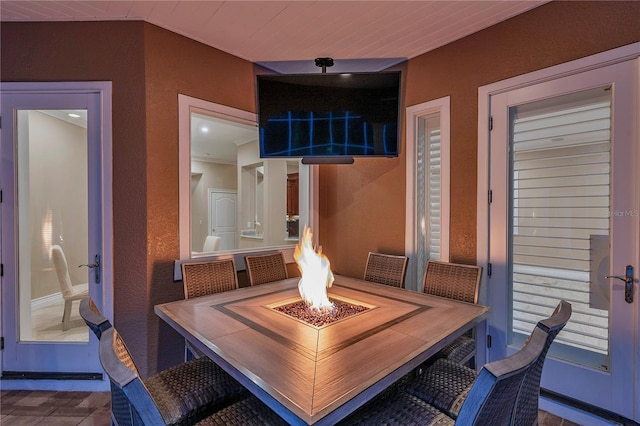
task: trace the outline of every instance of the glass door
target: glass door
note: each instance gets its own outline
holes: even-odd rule
[[[103,174],[102,161],[106,145],[102,134],[100,93],[32,93],[3,90],[8,86],[3,84],[2,113],[5,124],[2,129],[2,179],[3,183],[2,246],[4,273],[2,291],[2,327],[5,344],[2,362],[3,377],[15,375],[26,378],[50,378],[69,377],[102,379],[96,340],[82,320],[78,310],[80,299],[90,295],[99,307],[105,306],[103,220],[104,178],[109,177],[106,188],[110,188],[110,178],[108,173]],[[111,311],[103,308],[105,315]],[[107,265],[111,258],[107,253]]]
[[[493,325],[505,332],[490,353],[491,360],[519,350],[537,322],[550,314],[561,298],[572,304],[573,316],[552,346],[545,366],[542,387],[637,420],[633,397],[634,379],[638,367],[634,360],[634,342],[638,330],[632,326],[639,292],[632,288],[632,300],[625,298],[624,283],[608,276],[624,277],[628,264],[637,282],[638,272],[638,158],[633,137],[635,88],[633,61],[492,96],[491,110],[496,130],[491,136],[491,177],[494,202],[491,206],[491,261],[494,271],[489,286],[499,284],[491,296],[494,313]]]

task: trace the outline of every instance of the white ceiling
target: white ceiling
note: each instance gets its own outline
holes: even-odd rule
[[[417,0],[409,1],[258,1],[116,0],[41,1],[1,0],[0,5],[0,17],[2,21],[73,21],[144,20],[252,62],[259,63],[275,71],[284,73],[319,72],[312,60],[317,57],[333,57],[336,65],[328,72],[378,71],[449,43],[543,4],[549,0],[447,1]]]
[[[266,1],[109,0],[36,1],[14,0],[0,0],[0,17],[1,21],[78,21],[143,20],[281,73],[321,72],[314,62],[316,57],[332,57],[335,64],[326,72],[348,72],[379,71],[449,43],[543,4],[549,0],[447,1],[418,0],[410,1]],[[220,120],[207,120],[203,115],[192,118],[192,154],[206,161],[235,163],[237,145],[257,137],[257,130],[230,125],[221,126]],[[203,134],[200,129],[206,125],[211,131]]]
[[[191,152],[192,158],[202,161],[229,164],[237,164],[237,147],[243,144],[250,142],[257,141],[258,137],[258,132],[257,128],[244,124],[237,123],[197,113],[191,113]]]

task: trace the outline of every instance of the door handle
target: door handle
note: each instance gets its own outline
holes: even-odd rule
[[[98,284],[100,283],[100,265],[101,267],[100,258],[100,254],[96,254],[94,263],[88,264],[83,264],[78,266],[81,267],[87,267],[94,270],[95,278],[95,283]]]
[[[615,276],[605,276],[605,278],[614,278],[623,281],[625,284],[625,300],[628,304],[633,302],[633,285],[634,281],[633,266],[628,264],[625,269],[625,277]]]

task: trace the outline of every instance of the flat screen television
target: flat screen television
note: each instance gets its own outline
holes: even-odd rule
[[[306,159],[334,159],[339,163],[341,157],[398,157],[399,135],[399,120],[400,72],[376,72],[378,73],[268,75],[257,75],[257,91],[260,157],[265,158],[302,157]]]

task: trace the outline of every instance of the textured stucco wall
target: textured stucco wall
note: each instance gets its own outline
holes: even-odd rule
[[[478,87],[494,82],[640,41],[640,2],[582,2],[551,2],[518,16],[408,61],[404,75],[405,92],[404,106],[410,106],[447,96],[451,96],[451,175],[450,252],[452,262],[476,263],[476,220]],[[356,277],[362,277],[368,251],[403,253],[405,216],[405,163],[403,138],[403,153],[398,159],[358,160],[351,166],[321,166],[321,203],[320,243],[331,260],[333,268],[341,274]]]
[[[254,66],[249,62],[152,25],[145,24],[145,73],[146,77],[145,108],[146,113],[147,203],[147,270],[149,278],[147,282],[148,351],[147,355],[150,370],[165,368],[181,359],[183,352],[166,349],[181,346],[182,339],[153,313],[153,305],[183,298],[182,286],[172,281],[173,261],[179,257],[178,180],[178,113],[177,102],[179,93],[255,113]]]

